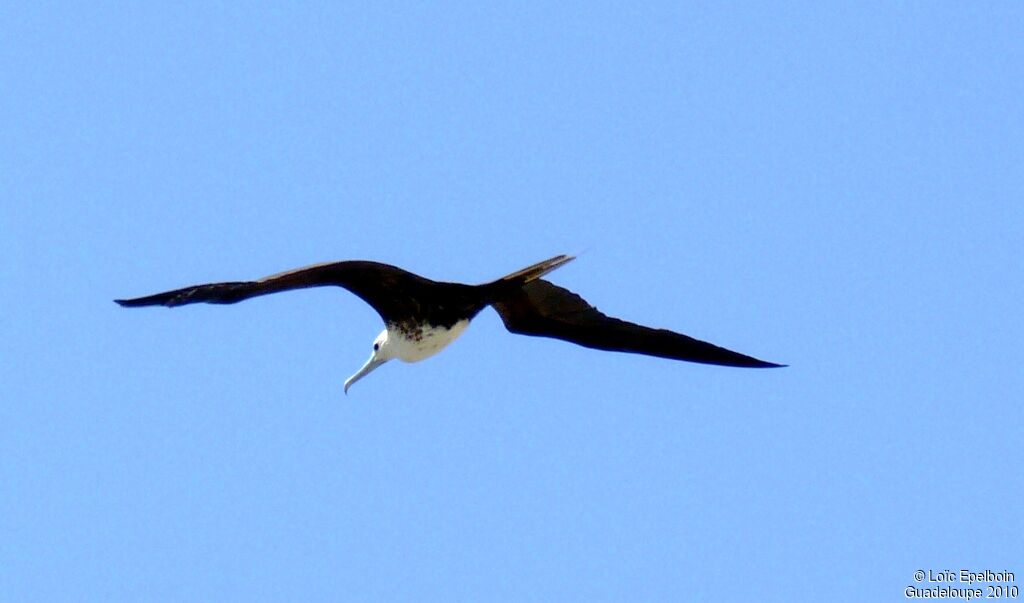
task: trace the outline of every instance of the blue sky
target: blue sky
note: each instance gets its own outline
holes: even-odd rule
[[[1024,181],[1024,6],[1018,3],[613,4],[300,4],[14,3],[1,9],[0,300],[4,363],[0,363],[0,601],[392,600],[397,601],[856,601],[901,599],[916,569],[1024,570],[1022,464]],[[565,251],[581,257],[551,276],[612,315],[676,330],[791,367],[768,371],[730,369],[588,350],[553,340],[510,336],[490,310],[443,354],[418,364],[389,363],[342,395],[342,382],[363,363],[381,326],[374,311],[344,290],[308,290],[223,307],[123,310],[110,300],[214,280],[248,279],[322,260],[362,258],[394,263],[434,279],[481,282]]]

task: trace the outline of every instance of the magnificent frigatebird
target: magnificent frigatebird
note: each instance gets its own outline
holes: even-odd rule
[[[596,349],[635,353],[693,362],[737,367],[764,368],[785,366],[760,360],[665,329],[654,329],[606,316],[576,294],[539,278],[576,258],[566,255],[560,255],[512,273],[495,281],[479,285],[434,281],[390,265],[369,261],[344,261],[318,264],[269,276],[255,281],[222,282],[192,286],[138,298],[114,300],[122,306],[131,307],[158,305],[170,307],[194,303],[231,304],[253,297],[282,291],[329,285],[346,288],[372,306],[387,326],[375,339],[371,356],[364,366],[345,382],[344,390],[382,364],[394,358],[409,362],[420,361],[437,353],[457,338],[484,307],[493,306],[511,333],[555,338]]]

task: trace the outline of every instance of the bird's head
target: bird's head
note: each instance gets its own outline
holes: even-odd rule
[[[348,388],[357,381],[371,372],[378,367],[394,357],[393,352],[389,343],[389,336],[388,331],[386,328],[375,338],[370,358],[357,372],[345,381],[344,386],[344,391],[347,395]]]

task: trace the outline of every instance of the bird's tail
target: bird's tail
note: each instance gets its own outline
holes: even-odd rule
[[[484,286],[492,290],[497,297],[511,290],[516,290],[575,259],[575,256],[562,254],[537,263],[507,275]]]

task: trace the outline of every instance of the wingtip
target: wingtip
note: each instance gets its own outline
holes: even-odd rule
[[[112,300],[122,307],[126,307],[131,308],[152,305],[158,305],[148,298],[136,298],[132,299],[118,299]]]

